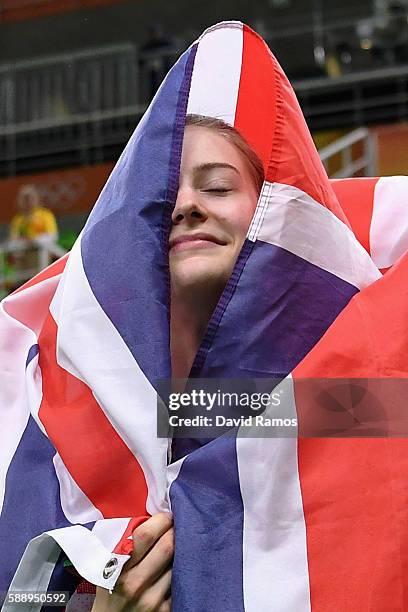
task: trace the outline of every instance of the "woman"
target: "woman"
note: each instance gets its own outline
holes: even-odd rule
[[[251,222],[264,178],[262,163],[237,130],[220,120],[190,115],[186,119],[180,170],[179,188],[172,216],[172,227],[169,239],[169,260],[171,280],[171,352],[173,377],[179,379],[187,378],[209,320],[230,276]],[[99,589],[93,611],[123,610],[131,604],[132,609],[170,611],[171,601],[167,598],[172,574],[169,568],[173,549],[173,533],[170,515],[157,514],[133,532],[135,547],[130,561],[126,564],[112,595]]]
[[[32,408],[29,454],[21,455],[19,446],[8,472],[2,517],[23,524],[24,533],[2,529],[0,540],[7,543],[8,581],[54,591],[61,575],[59,556],[61,548],[84,579],[113,593],[107,606],[169,609],[168,590],[171,575],[172,609],[177,612],[300,611],[363,610],[374,600],[382,610],[391,583],[401,589],[405,579],[403,562],[396,570],[391,561],[393,551],[406,549],[406,530],[400,530],[398,519],[404,511],[404,450],[381,440],[297,440],[296,434],[250,436],[244,427],[228,438],[175,440],[169,459],[169,440],[156,436],[156,382],[172,375],[214,379],[284,379],[284,415],[302,417],[303,404],[295,402],[298,376],[380,376],[380,350],[375,350],[377,370],[369,370],[373,311],[395,279],[395,273],[375,282],[381,275],[350,230],[314,146],[290,84],[262,39],[237,21],[210,27],[173,67],[114,170],[68,260],[3,304],[5,327],[14,317],[13,338],[26,371],[20,385],[13,384],[13,409],[25,417],[29,398]],[[241,146],[207,125],[185,125],[186,114],[213,117],[235,127],[261,161],[265,177],[258,202],[259,183]],[[41,469],[47,474],[47,499],[40,481],[33,497],[34,479],[28,469],[42,441]],[[22,315],[22,307],[41,287],[41,302],[51,309],[41,317],[40,308]],[[384,353],[387,368],[403,372],[403,363]],[[174,519],[175,545],[171,572],[172,532],[169,508]],[[18,483],[19,503],[11,496],[13,479]],[[398,494],[399,511],[388,510]],[[24,368],[13,369],[14,383]],[[391,322],[401,321],[401,308]]]
[[[174,378],[187,378],[209,320],[230,276],[242,246],[255,210],[264,177],[263,166],[258,157],[234,128],[217,119],[187,116],[180,170],[180,183],[172,219],[172,227],[169,240],[169,260],[172,292],[171,301],[171,336],[172,374]]]

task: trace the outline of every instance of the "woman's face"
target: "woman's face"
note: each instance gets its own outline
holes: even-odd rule
[[[28,186],[22,188],[18,194],[17,199],[17,206],[20,212],[24,214],[30,214],[36,206],[39,206],[40,202],[40,197],[38,192],[35,187]]]
[[[258,194],[243,154],[231,143],[213,129],[199,126],[187,126],[184,136],[178,194],[172,218],[173,223],[170,234],[169,247],[170,272],[173,290],[191,289],[195,286],[207,286],[209,290],[223,289],[231,273],[243,243],[253,216],[258,198]]]

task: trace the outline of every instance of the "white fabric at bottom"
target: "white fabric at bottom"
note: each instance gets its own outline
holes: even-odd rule
[[[76,525],[47,532],[31,540],[27,546],[8,591],[28,591],[32,592],[47,591],[52,574],[62,549],[81,576],[89,582],[109,590],[113,589],[123,567],[129,556],[113,553],[103,545],[100,536],[104,521],[98,521],[97,535],[83,526]],[[109,532],[109,539],[113,538],[112,527],[117,531],[113,541],[119,542],[123,534],[123,526],[128,524],[128,519],[121,519],[114,523],[106,518],[106,527]],[[1,612],[16,612],[22,609],[20,604],[4,603]],[[24,608],[25,612],[39,612],[43,604],[39,602],[32,602]],[[106,573],[107,566],[111,567],[113,561],[113,571]]]
[[[238,468],[244,509],[243,561],[245,612],[311,612],[305,524],[298,469],[297,444],[297,427],[287,432],[291,437],[271,438],[266,430],[243,431],[241,427],[237,439]],[[292,378],[288,377],[273,391],[282,390],[281,403],[277,410],[272,406],[265,411],[264,416],[272,418],[283,416],[290,419],[297,419]],[[278,434],[284,436],[281,427]]]

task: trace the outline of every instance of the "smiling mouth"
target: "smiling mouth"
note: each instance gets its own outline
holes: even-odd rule
[[[169,248],[172,253],[177,252],[188,250],[192,250],[210,248],[226,244],[216,238],[212,236],[203,234],[196,234],[198,235],[185,236],[181,236],[170,241]]]

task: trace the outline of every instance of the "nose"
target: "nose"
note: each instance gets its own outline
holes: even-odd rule
[[[185,190],[179,189],[174,209],[172,215],[172,220],[173,224],[179,224],[184,220],[190,223],[199,223],[205,221],[208,216],[204,207],[200,203],[192,190]]]

